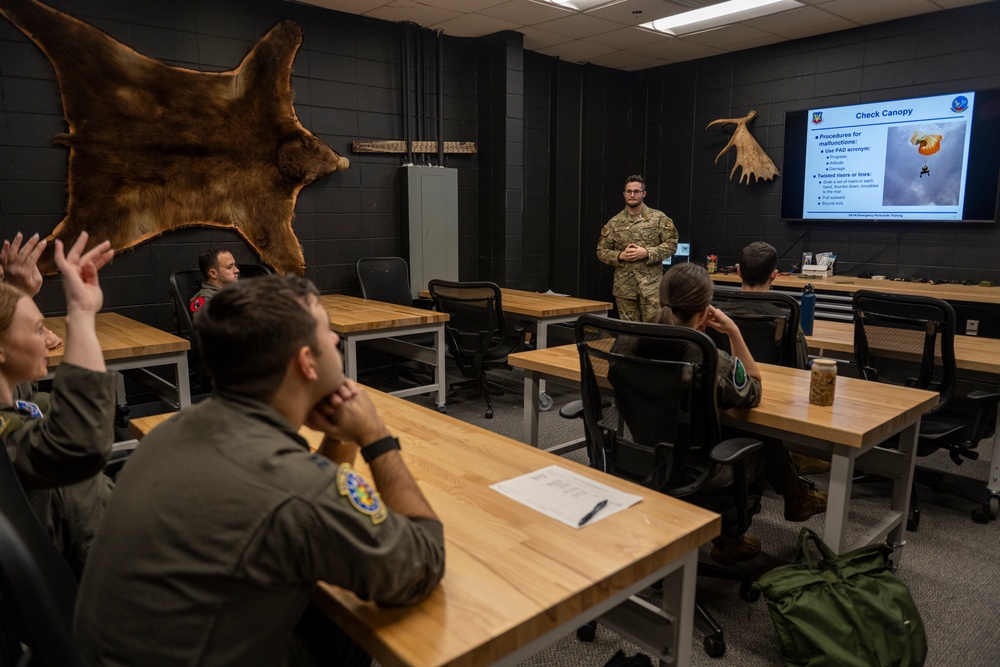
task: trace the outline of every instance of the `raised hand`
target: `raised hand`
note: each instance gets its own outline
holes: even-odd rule
[[[114,253],[109,241],[104,241],[88,251],[84,252],[88,238],[87,232],[82,232],[67,253],[61,240],[56,240],[54,260],[62,275],[68,315],[78,311],[97,313],[103,305],[103,294],[98,279],[98,270],[112,258]]]
[[[18,232],[12,241],[4,241],[0,255],[0,276],[9,283],[21,289],[33,298],[41,289],[43,278],[37,266],[37,262],[47,243],[45,239],[41,239],[37,233],[28,238],[22,245],[23,237],[22,233]]]

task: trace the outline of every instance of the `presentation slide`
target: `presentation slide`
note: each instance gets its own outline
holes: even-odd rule
[[[962,220],[974,103],[974,92],[958,94],[809,110],[805,164],[802,219],[809,219]]]

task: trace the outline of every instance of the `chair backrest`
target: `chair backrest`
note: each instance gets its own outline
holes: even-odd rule
[[[435,309],[449,314],[450,320],[445,324],[446,342],[453,357],[461,363],[465,360],[475,363],[503,345],[507,333],[505,317],[502,308],[501,291],[498,285],[489,281],[459,282],[434,279],[427,284]]]
[[[939,392],[940,400],[933,413],[945,407],[954,394],[956,381],[956,364],[954,346],[956,315],[951,305],[939,298],[883,293],[866,290],[855,292],[853,299],[854,323],[854,354],[859,369],[865,379]]]
[[[405,260],[398,257],[372,257],[359,259],[356,264],[356,272],[360,285],[363,298],[401,305],[413,305],[413,299],[409,282],[409,270]]]
[[[30,652],[33,659],[25,664],[83,666],[83,662],[72,643],[72,623],[77,591],[77,582],[68,564],[59,552],[33,511],[6,452],[0,452],[0,601],[15,627],[5,627],[4,632],[14,632]]]
[[[611,474],[624,477],[676,497],[690,496],[701,489],[713,467],[707,453],[721,438],[716,389],[717,347],[704,333],[686,327],[630,322],[585,315],[578,320],[575,328],[576,342],[580,356],[582,396],[591,465]]]
[[[737,325],[755,361],[789,367],[799,367],[804,360],[798,360],[796,339],[799,323],[799,304],[790,295],[774,292],[745,292],[738,289],[715,286],[713,304],[729,316]],[[721,350],[731,352],[728,337],[709,327],[706,332]]]
[[[199,290],[204,279],[200,271],[196,269],[174,272],[170,277],[170,295],[174,310],[175,325],[177,335],[189,339],[193,338],[193,326],[189,304],[190,300]]]

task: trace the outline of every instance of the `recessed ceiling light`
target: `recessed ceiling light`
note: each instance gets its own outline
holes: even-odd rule
[[[574,10],[580,12],[585,12],[621,3],[627,0],[531,0],[539,4],[552,5],[563,9]]]
[[[729,0],[729,1],[666,17],[642,24],[638,27],[677,36],[707,30],[749,19],[776,13],[802,6],[797,0]]]

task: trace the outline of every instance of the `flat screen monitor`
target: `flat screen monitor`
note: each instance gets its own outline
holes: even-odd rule
[[[672,256],[667,258],[662,261],[663,266],[666,267],[670,266],[675,259],[678,263],[690,261],[690,243],[678,243],[676,251]]]
[[[1000,161],[1000,90],[965,91],[941,95],[786,112],[780,218],[793,221],[927,221],[945,223],[997,221]]]

